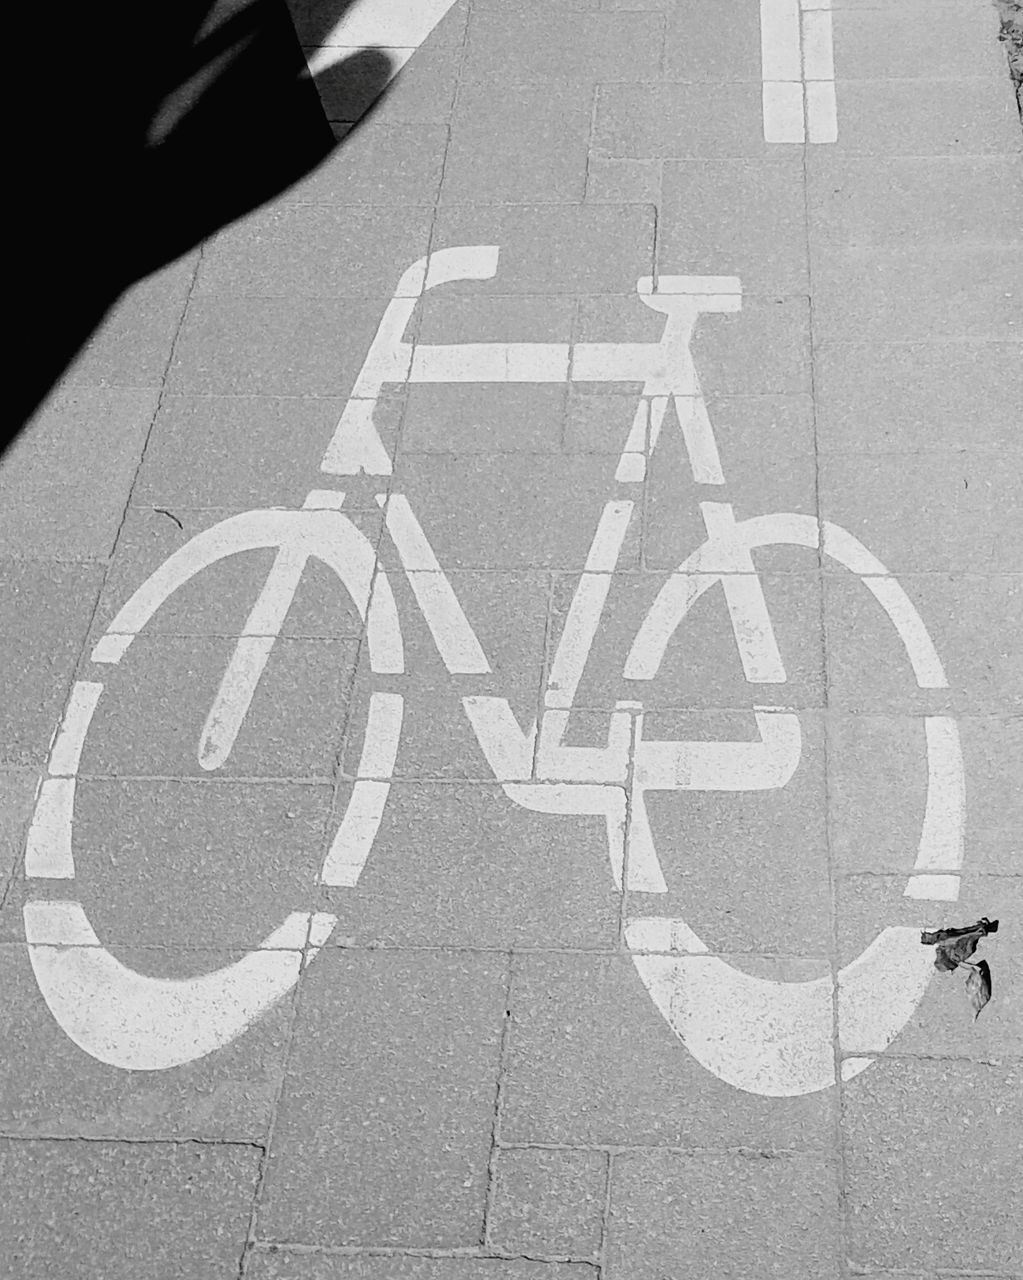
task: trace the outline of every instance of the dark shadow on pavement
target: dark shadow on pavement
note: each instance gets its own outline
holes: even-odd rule
[[[97,6],[58,0],[54,5],[18,6],[10,48],[32,63],[31,85],[10,128],[7,173],[15,229],[8,241],[9,315],[15,323],[21,355],[12,362],[14,417],[0,439],[0,450],[12,440],[125,289],[186,253],[211,234],[280,194],[324,161],[339,144],[325,116],[284,0],[177,0],[165,4],[113,1]],[[331,77],[353,76],[367,101],[377,100],[389,81],[392,63],[382,51],[365,50],[330,68]],[[304,16],[303,40],[315,46],[339,20],[353,0],[321,0]]]

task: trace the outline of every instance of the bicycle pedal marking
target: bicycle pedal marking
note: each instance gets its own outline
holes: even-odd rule
[[[329,939],[337,917],[321,911],[293,912],[251,951],[233,964],[187,979],[163,979],[140,974],[118,961],[97,937],[79,900],[29,899],[22,910],[26,941],[35,979],[54,1018],[73,1042],[99,1061],[126,1070],[164,1070],[210,1054],[239,1036],[293,987],[303,969]],[[134,592],[92,651],[93,662],[119,664],[134,639],[170,595],[196,575],[227,556],[258,548],[278,547],[278,556],[242,632],[203,731],[198,756],[206,771],[225,764],[309,558],[318,558],[334,570],[364,619],[373,672],[404,670],[399,617],[387,580],[366,537],[339,510],[342,494],[313,490],[302,511],[264,510],[228,518],[185,543]],[[73,829],[75,788],[85,740],[105,685],[100,681],[76,681],[54,738],[26,840],[26,877],[74,882]],[[400,695],[373,691],[357,780],[320,875],[322,884],[356,885],[382,819],[402,726],[403,700]]]

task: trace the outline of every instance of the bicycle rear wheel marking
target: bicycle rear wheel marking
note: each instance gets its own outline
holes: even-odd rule
[[[99,941],[79,900],[34,899],[25,903],[23,917],[30,959],[40,991],[58,1024],[81,1049],[99,1060],[122,1069],[160,1070],[201,1058],[235,1039],[293,987],[302,969],[328,940],[337,918],[324,912],[293,912],[253,950],[233,964],[187,979],[162,979],[141,974],[120,963]],[[138,588],[92,651],[95,663],[117,664],[162,602],[194,575],[224,557],[257,547],[278,546],[291,593],[282,592],[282,577],[272,572],[235,651],[240,657],[220,685],[228,690],[228,732],[215,739],[220,763],[226,760],[308,557],[319,558],[334,570],[365,620],[372,671],[402,671],[404,664],[397,612],[387,579],[364,535],[332,505],[315,510],[250,512],[224,521],[187,542]],[[104,687],[99,681],[77,681],[55,738],[29,830],[26,855],[26,876],[75,881],[72,841],[75,786],[83,745]],[[402,727],[403,701],[399,695],[373,691],[357,780],[320,877],[324,884],[355,885],[382,819]],[[244,641],[263,640],[260,664],[249,663]]]

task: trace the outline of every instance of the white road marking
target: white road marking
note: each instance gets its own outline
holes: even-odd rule
[[[403,718],[403,700],[400,695],[372,692],[367,723],[357,777],[350,800],[322,868],[320,878],[322,884],[352,887],[356,885],[369,855],[381,822],[397,755]]]
[[[389,496],[379,494],[376,500],[384,509],[386,527],[397,550],[409,583],[448,671],[453,674],[488,674],[491,668],[481,646],[406,497],[400,493]]]
[[[724,476],[689,346],[701,313],[734,313],[741,309],[741,285],[736,277],[663,276],[655,289],[650,276],[636,281],[640,301],[667,317],[661,340],[656,343],[496,343],[427,344],[407,342],[404,337],[422,289],[455,280],[490,278],[496,273],[499,253],[496,246],[455,246],[433,253],[406,271],[383,317],[320,468],[337,475],[393,473],[390,456],[373,422],[376,405],[385,383],[492,383],[635,382],[641,384],[643,400],[617,466],[620,481],[640,482],[646,475],[646,458],[656,444],[669,398],[674,401],[696,483],[723,484]]]
[[[255,949],[231,966],[189,979],[161,979],[137,973],[122,964],[100,944],[80,904],[73,901],[33,901],[25,904],[24,923],[30,958],[38,985],[53,1016],[70,1039],[88,1054],[102,1062],[126,1070],[163,1070],[203,1057],[233,1040],[282,997],[297,981],[311,923],[320,939],[336,922],[335,917],[295,911]]]
[[[712,1074],[741,1090],[767,1097],[800,1096],[835,1084],[833,1036],[835,984],[830,974],[807,982],[785,982],[755,977],[708,953],[706,946],[682,921],[658,918],[629,922],[625,935],[640,977],[666,1022],[691,1054]],[[922,997],[933,972],[932,955],[919,944],[919,930],[901,927],[885,929],[857,959],[839,972],[837,986],[839,1039],[842,1050],[881,1053],[904,1027]],[[843,1070],[845,1080],[871,1064],[872,1058],[863,1057]]]
[[[455,0],[353,0],[340,19],[325,37],[321,46],[307,53],[308,72],[313,77],[354,54],[370,48],[379,49],[388,55],[392,65],[388,80],[394,78],[449,10]]]
[[[763,119],[765,141],[771,143],[810,144],[835,143],[838,132],[830,0],[760,0]]]
[[[79,901],[28,900],[23,911],[26,940],[37,983],[51,1013],[69,1037],[93,1058],[127,1070],[159,1070],[193,1061],[229,1043],[285,994],[334,928],[337,918],[327,913],[296,912],[238,962],[187,980],[158,979],[130,970],[101,945]],[[263,510],[228,518],[184,544],[135,591],[92,652],[95,661],[117,663],[162,603],[195,575],[224,557],[260,547],[278,547],[276,562],[246,624],[242,635],[204,730],[200,759],[205,766],[226,760],[309,557],[318,558],[334,570],[365,620],[371,671],[400,673],[405,668],[399,622],[389,584],[366,537],[338,509],[342,495],[316,490],[301,511]],[[74,880],[72,841],[75,779],[86,733],[104,686],[100,682],[77,682],[51,749],[48,770],[32,816],[26,858],[27,876]],[[401,696],[373,692],[358,779],[321,874],[324,883],[355,884],[378,829],[398,748],[402,717]]]

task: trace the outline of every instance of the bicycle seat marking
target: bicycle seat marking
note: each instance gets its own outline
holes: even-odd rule
[[[603,817],[612,881],[618,890],[668,892],[643,797],[650,790],[740,792],[784,788],[803,754],[799,715],[792,709],[753,702],[756,741],[659,741],[645,737],[643,702],[622,699],[610,714],[605,746],[566,746],[568,720],[637,503],[615,496],[602,510],[555,652],[540,716],[523,729],[506,698],[464,691],[459,699],[489,767],[510,801],[537,812]],[[639,403],[614,474],[620,487],[641,483],[672,400],[695,481],[722,486],[726,480],[689,345],[699,315],[740,311],[740,281],[729,276],[640,278],[639,301],[665,317],[661,341],[649,343],[494,343],[430,345],[406,341],[407,326],[423,293],[453,280],[491,280],[499,268],[497,246],[460,246],[439,250],[409,267],[399,281],[323,458],[322,471],[336,476],[390,476],[393,462],[375,423],[376,401],[389,383],[619,381],[640,385]],[[706,1069],[737,1088],[765,1096],[792,1096],[823,1089],[865,1070],[905,1026],[924,994],[933,966],[914,929],[889,927],[839,973],[793,983],[753,977],[715,956],[683,918],[648,916],[626,920],[624,937],[641,983],[675,1036]],[[292,988],[337,924],[330,913],[295,912],[237,964],[188,980],[153,979],[128,969],[101,945],[77,899],[27,901],[24,927],[37,983],[57,1022],[84,1052],[122,1069],[159,1069],[191,1061],[228,1044]],[[401,630],[391,585],[367,539],[341,510],[345,493],[314,488],[300,511],[262,510],[228,518],[185,543],[136,590],[91,652],[98,669],[117,663],[165,600],[198,573],[228,556],[265,546],[278,549],[266,583],[246,621],[198,741],[197,755],[202,770],[214,773],[228,759],[309,558],[331,567],[363,618],[373,672],[399,675],[405,670]],[[631,682],[654,680],[677,630],[708,591],[721,590],[747,683],[783,684],[787,677],[752,552],[778,543],[815,550],[860,579],[896,630],[919,688],[946,688],[946,674],[918,611],[885,566],[850,533],[835,524],[798,513],[778,513],[737,521],[730,502],[700,502],[707,539],[669,574],[638,629],[622,673]],[[965,792],[958,725],[949,715],[924,717],[928,778],[925,815],[906,897],[948,902],[959,895]],[[446,669],[462,686],[491,666],[407,498],[377,493],[387,534]],[[104,683],[99,679],[76,682],[53,744],[29,831],[25,874],[74,885],[73,800],[82,750]],[[403,696],[373,690],[353,794],[321,868],[320,882],[356,889],[384,813],[402,729]]]

